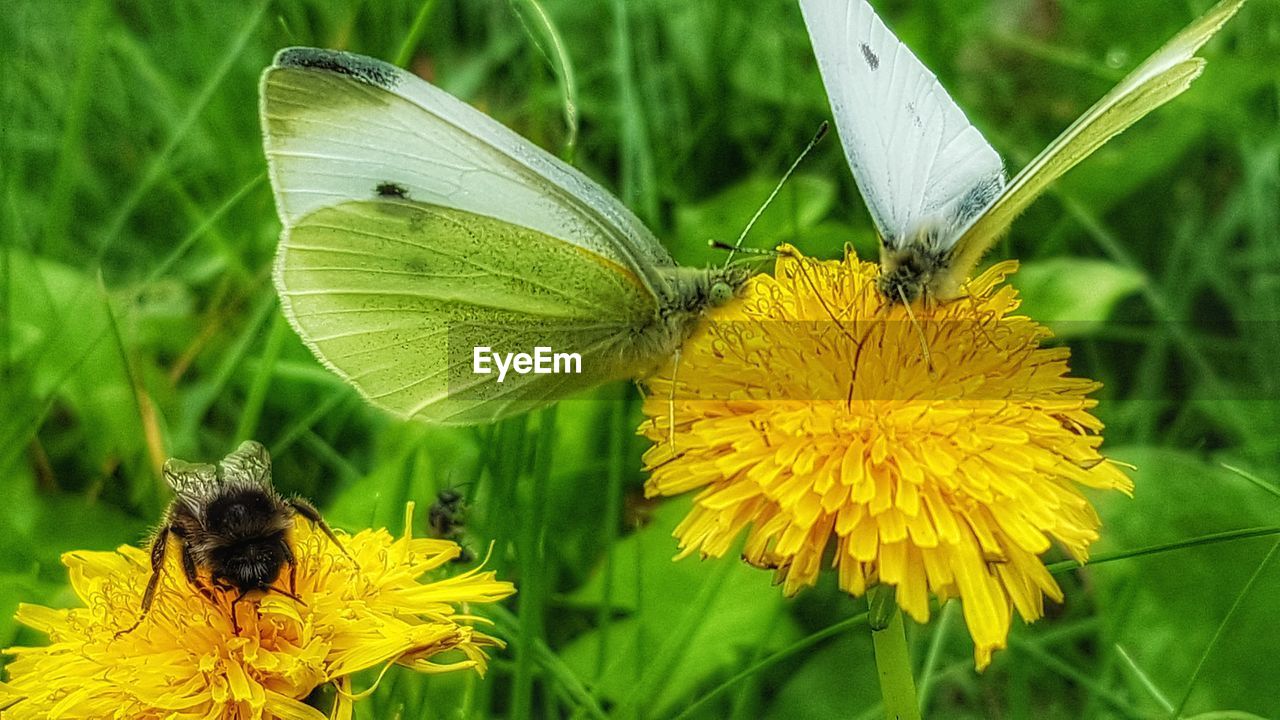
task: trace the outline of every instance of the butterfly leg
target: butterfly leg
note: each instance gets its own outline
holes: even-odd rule
[[[927,338],[922,327],[917,320],[906,297],[905,293],[900,286],[898,292],[904,309],[909,319],[917,333],[922,350],[928,372],[931,378],[936,379],[937,374],[928,345]]]
[[[668,443],[671,450],[675,452],[675,398],[677,378],[681,359],[681,350],[678,346],[675,351],[675,355],[672,375],[668,397]]]

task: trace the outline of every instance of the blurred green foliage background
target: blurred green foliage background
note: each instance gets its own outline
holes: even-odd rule
[[[224,2],[6,0],[0,22],[0,574],[0,645],[44,641],[11,621],[16,603],[73,604],[58,555],[142,541],[170,498],[157,469],[167,456],[212,461],[251,436],[271,447],[278,487],[313,498],[338,527],[401,526],[404,502],[417,501],[419,524],[438,490],[458,487],[469,503],[467,542],[521,590],[494,618],[508,642],[486,680],[396,672],[358,711],[363,718],[548,717],[877,717],[878,695],[866,626],[848,621],[864,607],[826,582],[791,601],[738,560],[669,562],[684,502],[647,503],[641,489],[638,392],[625,384],[495,428],[437,429],[400,423],[370,408],[310,356],[280,316],[268,273],[279,228],[264,173],[257,114],[257,77],[279,47],[302,43],[397,59],[613,188],[687,264],[720,261],[708,238],[732,240],[829,110],[798,10],[791,0],[448,0]],[[1280,592],[1280,376],[1280,9],[1273,0],[1254,0],[1204,52],[1210,66],[1191,91],[1102,149],[1024,216],[993,255],[1019,257],[1026,312],[1059,328],[1078,374],[1098,379],[1110,454],[1135,465],[1136,498],[1100,497],[1106,562],[1059,574],[1067,602],[1031,628],[1019,625],[989,671],[976,675],[958,607],[944,608],[927,627],[908,627],[928,716],[946,718],[1280,717],[1280,640],[1275,614]],[[1128,70],[1210,4],[1153,0],[883,0],[874,4],[1016,170]],[[873,234],[837,141],[831,137],[811,156],[747,240],[760,247],[790,241],[812,256],[838,257],[845,242],[871,258]],[[1200,538],[1243,528],[1262,528],[1250,538],[1210,543]]]

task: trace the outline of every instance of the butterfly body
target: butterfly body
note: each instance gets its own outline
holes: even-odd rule
[[[927,238],[907,244],[899,249],[893,249],[882,243],[880,258],[881,272],[877,279],[877,287],[881,294],[894,301],[910,303],[927,296],[937,299],[950,299],[952,290],[950,282],[941,288],[943,279],[947,277],[948,262],[946,252]]]
[[[882,237],[880,252],[881,273],[876,283],[882,295],[896,302],[912,303],[921,298],[942,301],[952,300],[961,295],[966,268],[956,268],[951,253],[961,231],[995,199],[1003,188],[1004,180],[1002,173],[985,178],[954,202],[942,213],[927,217],[915,223],[901,236]]]
[[[693,330],[696,323],[709,308],[720,306],[732,299],[750,276],[750,272],[739,266],[700,268],[675,267],[662,269],[669,289],[660,296],[659,317],[665,330],[657,334],[668,344],[682,342]]]

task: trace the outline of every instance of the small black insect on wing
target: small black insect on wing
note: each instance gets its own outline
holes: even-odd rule
[[[408,195],[407,189],[402,185],[388,181],[378,183],[375,188],[375,193],[378,197],[385,198],[394,198],[407,199]]]

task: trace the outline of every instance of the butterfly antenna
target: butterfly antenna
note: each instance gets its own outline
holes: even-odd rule
[[[728,248],[730,252],[725,264],[726,268],[732,260],[735,253],[743,250],[741,246],[746,236],[783,187],[786,182],[806,156],[827,133],[829,129],[829,122],[824,120],[815,134],[803,150],[796,158],[773,189],[762,205],[758,209],[739,235],[735,243]],[[715,245],[719,248],[723,245]]]
[[[777,250],[772,248],[737,247],[726,242],[713,239],[708,241],[708,246],[717,249],[729,251],[731,254],[737,252],[744,254],[777,257],[782,254]]]

